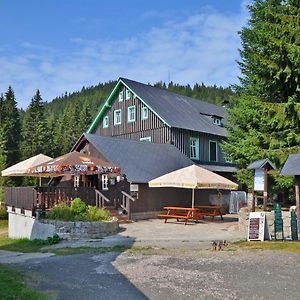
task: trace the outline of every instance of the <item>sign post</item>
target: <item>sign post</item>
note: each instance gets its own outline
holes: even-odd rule
[[[250,212],[249,216],[248,235],[247,241],[264,241],[265,239],[269,239],[268,232],[268,230],[266,220],[266,213],[264,212]]]

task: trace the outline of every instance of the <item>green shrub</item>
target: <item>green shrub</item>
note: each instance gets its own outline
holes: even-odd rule
[[[0,187],[0,205],[1,207],[4,201],[4,189]]]
[[[56,234],[55,233],[52,237],[48,237],[47,241],[49,245],[55,244],[59,243],[62,239]]]
[[[47,218],[49,219],[67,221],[106,221],[110,219],[110,211],[103,209],[99,209],[94,206],[87,206],[80,198],[76,198],[72,201],[71,206],[64,204],[60,204],[55,207],[48,213]]]
[[[50,211],[47,217],[50,219],[56,220],[69,221],[75,221],[76,217],[76,214],[73,209],[69,206],[65,204],[59,204]]]
[[[0,207],[0,220],[7,220],[8,218],[8,214],[6,208],[2,207]]]
[[[79,198],[75,198],[71,203],[71,208],[75,213],[77,215],[81,216],[85,214],[87,210],[87,205]]]
[[[108,210],[104,209],[98,209],[97,207],[93,206],[89,206],[87,212],[85,216],[87,221],[108,221],[110,218],[110,213]]]

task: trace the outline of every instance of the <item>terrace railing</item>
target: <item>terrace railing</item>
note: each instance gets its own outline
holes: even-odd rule
[[[96,193],[94,188],[90,187],[56,187],[50,186],[48,187],[8,187],[4,188],[5,194],[4,193],[5,200],[5,204],[12,207],[31,210],[36,210],[36,209],[44,211],[50,209],[56,205],[60,203],[64,203],[69,204],[73,199],[78,197],[82,199],[86,204],[96,206]]]

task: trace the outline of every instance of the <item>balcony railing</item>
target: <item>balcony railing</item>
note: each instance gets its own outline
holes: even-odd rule
[[[51,187],[8,187],[4,188],[5,193],[4,198],[5,205],[10,206],[17,208],[31,210],[35,211],[36,209],[43,211],[50,209],[56,205],[62,203],[69,204],[73,199],[78,197],[82,200],[89,205],[96,205],[96,193],[94,188],[90,187]]]

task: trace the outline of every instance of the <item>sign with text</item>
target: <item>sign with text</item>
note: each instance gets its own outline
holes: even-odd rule
[[[139,185],[137,184],[130,184],[130,191],[133,192],[138,192],[139,190]]]
[[[264,191],[264,170],[262,169],[255,169],[254,182],[254,191]]]
[[[248,241],[264,241],[266,237],[268,240],[268,235],[267,230],[268,232],[266,221],[266,216],[265,212],[250,212],[249,216],[248,235]]]

